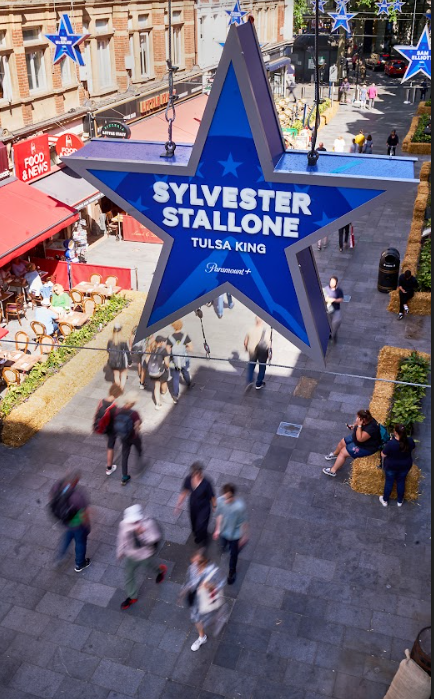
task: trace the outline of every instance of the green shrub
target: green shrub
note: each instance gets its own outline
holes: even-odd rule
[[[80,351],[81,347],[91,340],[129,304],[128,300],[120,296],[115,296],[103,306],[98,309],[90,321],[84,327],[73,332],[65,341],[66,346],[61,345],[50,353],[47,362],[36,365],[29,373],[23,382],[19,386],[11,387],[0,404],[0,419],[4,419],[12,410],[25,401],[50,377],[54,374],[76,354]]]
[[[426,292],[431,292],[431,278],[432,274],[431,265],[431,239],[427,239],[422,246],[419,265],[417,277],[420,285],[421,291]]]
[[[431,143],[431,136],[424,133],[425,129],[431,121],[431,115],[422,115],[419,120],[418,127],[413,137],[412,142],[417,143]]]
[[[431,101],[431,99],[430,99],[426,101],[425,105],[426,107],[430,107],[432,106]]]
[[[422,399],[426,394],[426,389],[415,386],[404,385],[406,386],[397,385],[393,398],[393,402],[387,426],[392,428],[396,424],[404,424],[410,433],[412,431],[414,424],[419,423],[424,421],[425,417],[422,411],[421,403]],[[422,357],[416,352],[414,352],[401,363],[400,369],[397,380],[402,382],[426,385],[430,370],[430,363]]]

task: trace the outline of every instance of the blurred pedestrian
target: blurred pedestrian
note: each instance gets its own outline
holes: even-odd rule
[[[362,85],[360,89],[360,96],[361,108],[363,109],[367,109],[368,89],[366,85]]]
[[[368,97],[369,103],[368,105],[370,109],[373,109],[375,105],[376,100],[378,96],[378,90],[374,82],[373,84],[369,86],[368,91]]]
[[[178,516],[186,499],[190,498],[189,504],[191,524],[196,544],[206,547],[208,543],[208,528],[212,513],[212,509],[216,507],[216,499],[213,484],[204,475],[204,466],[199,462],[195,462],[191,467],[189,476],[185,479],[181,493],[176,506],[175,512]]]
[[[318,241],[317,245],[318,251],[321,251],[322,249],[326,249],[328,245],[328,237],[326,236]]]
[[[371,155],[373,154],[373,139],[372,135],[368,135],[363,148],[363,153]]]
[[[117,467],[114,463],[114,451],[116,443],[116,435],[114,427],[114,419],[118,408],[116,402],[122,394],[122,391],[117,384],[112,384],[107,397],[100,402],[97,409],[94,420],[94,432],[103,435],[107,436],[107,459],[106,476],[112,475],[116,471]]]
[[[395,481],[397,486],[397,500],[398,507],[402,507],[404,502],[406,479],[413,464],[413,458],[412,454],[416,447],[414,440],[408,436],[405,425],[399,424],[395,426],[394,433],[391,440],[383,448],[382,454],[383,462],[383,467],[385,474],[385,485],[384,492],[380,499],[381,504],[387,508]]]
[[[193,386],[189,370],[190,364],[188,353],[193,351],[193,346],[192,341],[189,335],[183,331],[183,322],[177,319],[172,325],[174,333],[168,337],[167,344],[171,352],[170,361],[170,368],[172,380],[172,398],[174,403],[177,404],[179,399],[180,385],[180,378],[183,378],[188,389]]]
[[[122,444],[122,485],[126,485],[131,479],[128,470],[128,464],[132,446],[134,446],[140,461],[143,453],[140,431],[142,420],[138,412],[134,409],[138,399],[138,397],[135,393],[131,392],[124,396],[121,407],[115,413],[113,428],[116,437],[120,439]]]
[[[357,153],[363,153],[363,150],[366,139],[365,135],[363,130],[360,130],[358,135],[356,136],[355,141],[357,145],[358,149]]]
[[[216,305],[216,311],[219,319],[223,319],[224,307],[224,293],[217,298]],[[232,295],[228,293],[226,296],[227,296],[227,303],[229,310],[233,309],[235,304],[234,303]]]
[[[415,293],[419,287],[416,277],[412,274],[411,270],[407,270],[399,276],[398,286],[400,305],[398,319],[402,320],[405,314],[410,314],[409,304],[410,300],[414,297]]]
[[[80,573],[92,563],[86,556],[87,542],[88,536],[91,530],[89,512],[89,499],[83,488],[79,486],[80,478],[80,472],[75,472],[56,483],[51,490],[50,497],[49,510],[56,520],[60,521],[65,528],[58,557],[58,563],[62,562],[72,541],[75,541],[75,572]]]
[[[266,386],[264,379],[266,372],[266,368],[271,346],[271,331],[267,327],[259,316],[255,316],[255,325],[250,329],[245,338],[244,344],[245,348],[249,355],[249,361],[247,373],[247,390],[253,386],[256,367],[257,363],[259,365],[258,376],[256,382],[256,390],[260,390]]]
[[[348,102],[348,97],[351,90],[351,85],[348,79],[349,78],[345,78],[342,83],[341,85],[340,92],[341,96],[340,103],[343,104],[347,104]]]
[[[428,88],[428,83],[426,79],[424,79],[421,84],[420,87],[420,100],[423,101],[426,99]]]
[[[337,339],[338,331],[342,323],[342,314],[341,307],[344,300],[344,292],[339,286],[339,279],[334,275],[330,280],[328,285],[324,290],[324,295],[327,306],[327,311],[329,315],[331,330],[331,340],[333,344],[337,344]]]
[[[340,252],[343,252],[344,248],[347,249],[349,245],[350,234],[351,230],[351,224],[348,224],[340,229],[339,230],[339,248]]]
[[[327,149],[325,147],[323,142],[320,142],[320,143],[317,149],[318,152],[327,152]]]
[[[392,131],[387,140],[388,151],[388,155],[391,156],[396,156],[397,146],[398,148],[399,142],[399,137],[396,130],[392,130]]]
[[[358,153],[358,146],[355,138],[353,138],[352,141],[352,143],[350,147],[350,153],[353,154]]]
[[[351,430],[351,434],[342,440],[338,445],[335,451],[325,457],[327,461],[335,461],[334,467],[328,467],[323,469],[323,473],[328,476],[336,477],[338,471],[344,466],[346,459],[350,458],[355,459],[362,458],[373,455],[381,448],[382,444],[380,425],[373,417],[369,410],[360,410],[357,415],[354,425],[346,425]]]
[[[187,580],[181,593],[181,597],[186,599],[190,610],[191,619],[200,635],[191,647],[192,652],[196,652],[209,641],[205,630],[217,621],[225,602],[223,592],[225,581],[218,567],[208,559],[205,553],[195,553],[192,558],[187,576]]]
[[[334,142],[334,149],[333,147],[334,152],[339,153],[344,153],[346,150],[346,143],[344,138],[341,134],[341,136],[337,137]]]
[[[112,337],[108,342],[107,346],[108,358],[108,366],[113,371],[114,381],[123,391],[125,387],[127,379],[127,372],[128,368],[131,364],[131,354],[129,344],[121,338],[122,329],[122,325],[118,323],[114,324]]]
[[[155,520],[145,517],[139,503],[125,509],[123,518],[119,526],[117,544],[117,560],[125,560],[125,580],[127,597],[121,605],[121,610],[126,610],[138,601],[139,586],[136,581],[136,572],[140,567],[147,573],[151,572],[156,576],[155,580],[156,584],[160,584],[164,581],[167,574],[167,566],[158,563],[158,556],[163,545],[163,534],[160,526]]]
[[[168,394],[168,383],[170,376],[169,370],[170,364],[170,353],[168,348],[167,339],[160,335],[156,337],[154,346],[147,365],[147,373],[149,377],[154,383],[153,393],[155,409],[160,411],[162,407],[161,399]]]
[[[237,491],[235,486],[231,484],[226,484],[222,489],[222,496],[218,498],[216,513],[216,528],[214,534],[214,540],[220,540],[223,552],[229,549],[230,555],[228,584],[232,585],[236,582],[237,574],[237,566],[239,554],[248,541],[248,523],[247,510],[243,501],[236,497]]]

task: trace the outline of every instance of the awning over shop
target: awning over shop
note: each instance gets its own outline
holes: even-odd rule
[[[79,211],[91,203],[103,197],[103,195],[85,180],[77,175],[69,167],[65,167],[31,184],[30,186],[49,196],[54,198],[61,202]]]
[[[176,143],[194,144],[208,99],[207,95],[201,95],[188,100],[176,106],[176,119],[173,126],[173,138]],[[168,129],[164,111],[130,126],[132,134],[131,139],[166,143],[168,135],[167,129]]]
[[[266,70],[269,72],[274,72],[283,68],[287,68],[288,69],[293,68],[290,58],[286,57],[282,57],[270,62],[266,65]]]
[[[51,237],[76,221],[79,217],[77,212],[53,198],[49,197],[27,184],[15,179],[10,179],[0,184],[0,209],[1,215],[0,252],[0,267],[5,265],[17,257],[25,253],[44,240]]]
[[[0,176],[1,178],[4,174],[8,174],[9,170],[8,160],[7,149],[6,145],[2,142],[0,142]]]

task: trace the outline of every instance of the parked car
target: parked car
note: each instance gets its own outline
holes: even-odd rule
[[[391,77],[401,77],[405,74],[407,67],[406,61],[398,60],[391,60],[386,63],[384,71],[385,71],[385,74]]]
[[[372,54],[372,56],[366,59],[366,66],[374,71],[384,71],[386,63],[390,60],[390,53],[382,53],[380,54]]]

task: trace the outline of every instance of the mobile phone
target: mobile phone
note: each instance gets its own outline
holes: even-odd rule
[[[350,430],[354,429],[351,427],[353,426],[351,426],[347,423],[346,422],[346,427]]]

